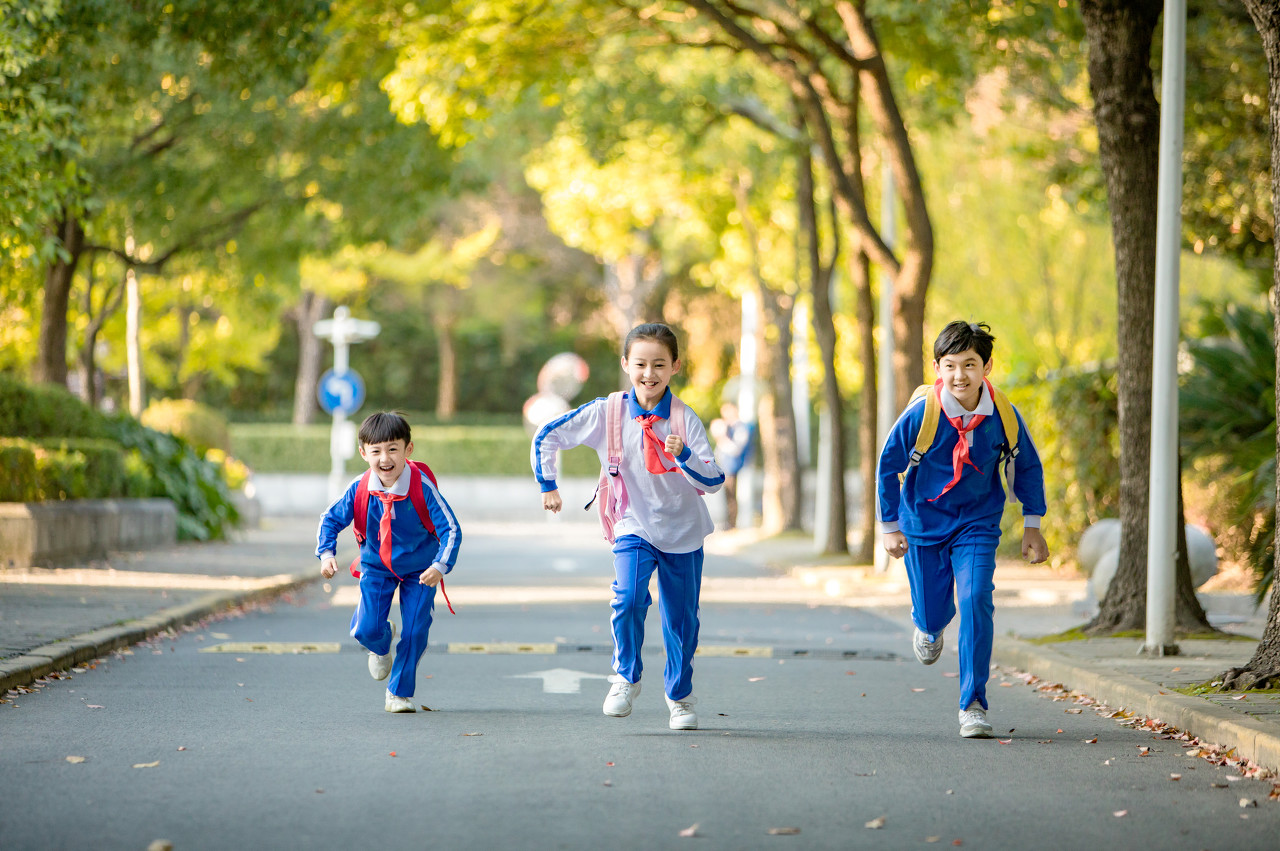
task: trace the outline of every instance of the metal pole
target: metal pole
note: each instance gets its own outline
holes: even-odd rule
[[[350,456],[350,448],[345,445],[349,432],[345,410],[334,410],[331,431],[331,466],[328,483],[329,496],[332,501],[341,495],[345,481],[345,459]],[[343,305],[336,308],[333,318],[331,341],[334,349],[334,373],[341,375],[349,371],[349,352],[351,328],[350,310]]]
[[[749,287],[743,293],[741,301],[740,380],[738,404],[740,416],[744,422],[754,425],[757,421],[756,377],[757,369],[757,338],[759,326],[759,296],[755,290]],[[739,473],[737,497],[739,505],[737,523],[738,528],[752,528],[755,524],[755,477],[753,464],[747,463]]]
[[[1164,15],[1156,258],[1153,362],[1146,635],[1143,653],[1160,656],[1178,653],[1174,632],[1176,619],[1177,507],[1178,470],[1177,457],[1178,427],[1177,352],[1179,337],[1179,262],[1181,247],[1180,217],[1185,86],[1185,48],[1186,0],[1165,0]]]
[[[877,379],[877,447],[882,448],[897,417],[893,359],[895,344],[893,328],[894,289],[892,276],[883,267],[880,272],[880,293],[878,318],[880,333]],[[896,197],[890,164],[885,160],[882,165],[881,194],[881,237],[892,251],[896,238]],[[882,573],[888,570],[890,563],[889,555],[878,544],[884,530],[878,519],[877,506],[877,545],[873,547],[876,571]]]

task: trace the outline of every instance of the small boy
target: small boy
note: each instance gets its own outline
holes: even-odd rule
[[[993,581],[1005,496],[999,473],[1009,444],[996,402],[997,393],[988,380],[994,339],[987,324],[956,321],[947,325],[935,341],[933,366],[939,379],[927,392],[937,396],[941,414],[932,446],[912,465],[912,453],[925,418],[927,401],[917,398],[894,424],[881,454],[878,469],[880,518],[884,526],[883,545],[893,558],[905,557],[915,630],[912,649],[921,664],[934,664],[943,650],[943,631],[956,614],[955,591],[959,596],[960,735],[967,738],[991,738],[986,691],[993,640]],[[1008,410],[1017,420],[1017,452],[1012,461],[1011,490],[1024,509],[1022,552],[1031,564],[1042,563],[1049,554],[1039,526],[1046,509],[1041,462],[1020,415],[1009,405]]]
[[[414,712],[416,668],[427,645],[436,589],[457,561],[461,537],[459,522],[426,469],[408,463],[413,447],[409,423],[397,413],[381,412],[366,417],[358,432],[360,454],[369,466],[326,511],[319,522],[317,551],[323,576],[330,579],[336,571],[336,535],[355,520],[357,494],[366,475],[368,496],[365,530],[357,529],[358,537],[364,534],[357,566],[352,564],[352,574],[360,577],[360,600],[351,620],[350,634],[369,651],[368,668],[375,681],[391,677],[385,700],[386,712]],[[388,619],[392,596],[399,589],[402,630],[393,661],[392,648],[397,628]],[[431,522],[431,529],[423,523],[410,488],[419,488]]]

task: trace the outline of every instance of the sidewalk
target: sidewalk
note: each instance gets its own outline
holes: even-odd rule
[[[1227,670],[1250,661],[1266,622],[1267,606],[1255,607],[1251,594],[1201,593],[1200,598],[1212,625],[1237,637],[1218,640],[1185,640],[1179,643],[1180,655],[1160,658],[1140,655],[1141,639],[1101,638],[1040,644],[1034,638],[1056,634],[1089,621],[1097,605],[1088,595],[1086,580],[1017,562],[1000,563],[996,575],[996,631],[993,662],[1001,671],[991,682],[1026,682],[1059,699],[1085,697],[1112,709],[1156,720],[1153,730],[1168,725],[1216,747],[1204,750],[1204,756],[1219,757],[1234,753],[1235,758],[1251,761],[1275,774],[1280,773],[1280,693],[1216,692],[1192,695],[1178,692],[1208,683]],[[747,560],[762,560],[789,577],[791,584],[809,588],[828,603],[878,608],[910,627],[909,588],[900,562],[894,562],[887,574],[877,574],[871,567],[821,565],[807,539],[756,541],[751,532],[734,530],[708,542],[708,546]]]
[[[319,575],[305,550],[299,551],[298,542],[314,535],[315,519],[267,517],[260,528],[237,532],[231,541],[185,544],[143,552],[113,555],[109,561],[95,562],[77,568],[0,570],[0,695],[55,672],[71,668],[151,637],[255,601],[269,599],[317,579]]]

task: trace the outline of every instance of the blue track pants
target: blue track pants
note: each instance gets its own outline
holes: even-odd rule
[[[422,571],[405,575],[403,583],[386,570],[365,566],[359,584],[361,598],[351,620],[350,633],[364,647],[375,654],[384,655],[391,651],[391,633],[388,621],[393,594],[399,586],[401,629],[388,687],[395,696],[413,697],[416,685],[416,669],[428,643],[428,635],[432,620],[436,588],[422,585],[418,581]]]
[[[911,540],[905,559],[912,601],[912,619],[918,629],[935,637],[941,634],[957,613],[957,603],[961,615],[958,639],[960,678],[960,708],[965,709],[976,699],[984,709],[989,708],[986,693],[994,637],[993,604],[995,552],[1000,539],[999,525],[964,527],[940,545],[920,545]]]
[[[612,629],[615,646],[613,665],[615,672],[630,682],[639,682],[642,670],[641,650],[644,636],[644,621],[652,600],[648,589],[651,576],[657,570],[660,598],[660,610],[666,654],[664,680],[666,695],[674,700],[684,699],[692,692],[692,661],[697,647],[699,628],[699,599],[704,553],[702,548],[690,553],[672,554],[661,551],[639,536],[626,535],[617,539],[613,548],[616,577],[613,584]]]

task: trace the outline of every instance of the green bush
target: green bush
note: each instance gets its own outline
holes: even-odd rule
[[[532,476],[530,461],[531,438],[522,426],[412,426],[415,459],[426,462],[439,475]],[[257,472],[286,473],[322,473],[330,470],[330,425],[295,426],[284,424],[238,424],[231,427],[233,455],[241,459]],[[561,476],[595,476],[600,470],[596,454],[588,448],[577,448],[562,454]],[[364,467],[357,453],[345,466],[345,471],[354,472]]]
[[[34,501],[36,497],[36,460],[34,451],[27,442],[17,439],[0,439],[0,502],[23,502]]]
[[[153,429],[183,438],[193,445],[199,452],[205,453],[212,448],[227,453],[230,445],[227,421],[214,409],[193,400],[181,399],[165,399],[155,401],[146,408],[139,418],[142,424]]]
[[[79,437],[98,438],[107,437],[103,417],[64,388],[50,385],[28,385],[8,375],[0,374],[0,437],[18,437],[37,440],[53,437]]]
[[[37,483],[37,499],[46,500],[83,498],[88,499],[118,498],[126,495],[126,473],[123,449],[117,442],[104,439],[80,439],[68,438],[57,441],[41,441],[35,448]]]
[[[239,518],[219,465],[206,460],[188,443],[180,438],[151,429],[125,415],[110,421],[109,426],[119,444],[137,453],[151,482],[150,495],[166,497],[174,501],[178,511],[178,531],[180,537],[199,540],[222,539]]]

